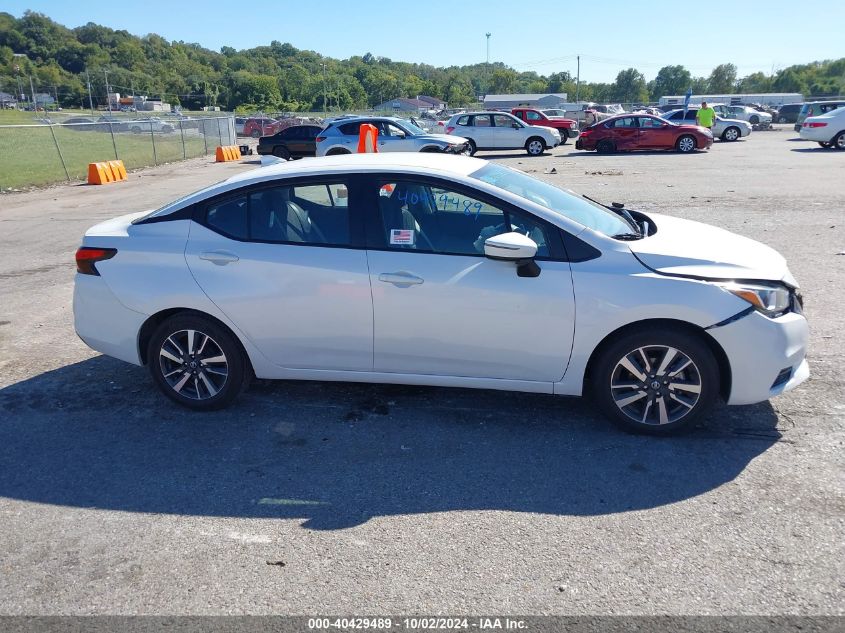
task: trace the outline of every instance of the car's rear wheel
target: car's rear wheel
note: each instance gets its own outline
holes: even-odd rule
[[[840,150],[845,150],[845,130],[836,135],[830,145],[835,149]]]
[[[284,147],[276,146],[273,151],[273,155],[283,160],[291,160],[291,155],[288,149]]]
[[[210,410],[226,407],[234,401],[247,385],[251,374],[244,352],[232,334],[226,329],[208,318],[194,314],[181,314],[167,319],[158,327],[150,338],[147,354],[149,369],[154,380],[164,394],[179,404],[195,410]]]
[[[467,139],[467,146],[466,155],[470,156],[474,156],[477,151],[477,144],[471,139]]]
[[[131,132],[134,134],[140,134],[142,130],[141,129],[139,126],[132,126],[131,128]]]
[[[696,334],[680,329],[650,328],[624,334],[601,351],[592,367],[591,377],[593,394],[601,410],[616,424],[627,431],[657,435],[667,435],[687,429],[711,409],[717,398],[719,389],[719,375],[718,364],[708,346]]]
[[[784,116],[780,116],[778,119],[778,122],[782,124],[784,123],[788,123],[788,119]]]
[[[531,137],[526,143],[525,148],[528,154],[533,157],[540,156],[546,150],[546,146],[543,140],[538,137]]]
[[[756,125],[760,123],[760,120],[758,116],[754,115],[750,117],[749,121],[752,125]]]
[[[351,152],[347,150],[340,148],[333,148],[326,153],[326,156],[332,156],[350,154]]]
[[[441,149],[437,147],[425,147],[420,150],[421,153],[442,153]]]
[[[250,134],[251,137],[257,139],[261,137],[262,135],[261,130],[257,129],[253,129]]]
[[[696,143],[695,138],[689,135],[683,135],[677,140],[676,144],[676,148],[678,152],[685,153],[690,153],[696,149]]]
[[[742,135],[738,127],[732,126],[725,130],[721,136],[722,140],[732,142],[737,140]]]
[[[605,139],[600,141],[596,145],[596,149],[597,153],[604,154],[608,154],[616,152],[616,147],[614,143],[609,140]]]

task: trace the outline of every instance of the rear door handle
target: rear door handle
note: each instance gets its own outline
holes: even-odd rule
[[[408,287],[415,285],[424,284],[424,279],[405,271],[398,271],[400,272],[388,273],[381,273],[379,276],[379,281],[392,284],[398,287]]]
[[[240,258],[236,255],[226,251],[206,251],[199,254],[200,259],[212,262],[217,265],[225,265],[229,263],[237,262]]]

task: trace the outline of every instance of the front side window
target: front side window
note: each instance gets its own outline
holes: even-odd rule
[[[530,111],[525,114],[528,121],[538,121],[542,120],[542,118],[539,114],[535,112]]]
[[[663,124],[662,120],[656,118],[646,117],[640,117],[640,127],[646,129],[650,129],[661,128]]]
[[[473,195],[450,188],[416,181],[379,182],[379,210],[386,246],[392,250],[409,250],[454,255],[483,255],[485,239],[511,231],[517,231],[532,238],[538,245],[538,257],[549,257],[548,228],[539,220],[524,213],[516,213],[486,202]]]
[[[495,127],[505,128],[514,126],[515,125],[519,125],[516,119],[510,116],[502,114],[493,115],[493,118]]]

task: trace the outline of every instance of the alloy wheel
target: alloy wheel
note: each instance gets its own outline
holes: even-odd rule
[[[736,141],[739,136],[739,131],[734,128],[730,128],[725,131],[724,138],[728,141]]]
[[[678,142],[678,150],[685,153],[693,151],[695,148],[695,142],[690,136],[686,136],[681,138]]]
[[[663,345],[652,345],[638,348],[628,353],[618,361],[611,375],[611,392],[614,404],[628,418],[639,424],[656,426],[678,422],[694,409],[702,393],[702,379],[698,368],[691,358],[677,348]]]
[[[229,363],[220,345],[209,335],[198,330],[187,329],[174,332],[164,339],[159,351],[159,363],[162,377],[172,390],[179,395],[192,400],[207,400],[217,395],[226,384],[229,373]]]
[[[543,142],[539,140],[534,140],[528,143],[527,151],[530,155],[535,156],[542,154],[545,148]]]

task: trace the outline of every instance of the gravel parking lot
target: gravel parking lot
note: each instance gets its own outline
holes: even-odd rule
[[[66,186],[0,196],[0,614],[372,614],[385,613],[646,614],[845,614],[845,482],[842,458],[845,420],[845,154],[795,140],[789,125],[691,155],[653,152],[605,156],[575,151],[571,142],[533,160],[523,152],[479,154],[600,200],[708,222],[765,242],[785,254],[802,287],[811,328],[811,381],[763,405],[718,408],[706,424],[685,437],[666,439],[628,436],[614,429],[583,400],[502,392],[328,383],[257,383],[231,410],[200,415],[177,408],[155,390],[145,370],[97,355],[76,338],[72,325],[73,254],[86,227],[109,217],[151,207],[254,166],[254,155],[241,163],[212,164],[206,157],[130,174],[129,182],[100,187]]]

